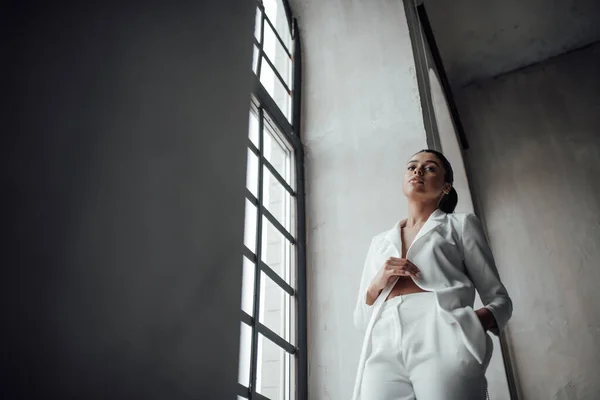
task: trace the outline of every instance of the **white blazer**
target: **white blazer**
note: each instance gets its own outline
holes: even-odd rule
[[[475,290],[479,293],[484,306],[492,312],[498,325],[492,332],[497,336],[503,330],[512,313],[512,302],[499,277],[492,253],[484,234],[480,220],[473,214],[445,213],[437,209],[429,218],[418,233],[407,252],[406,258],[416,265],[420,271],[420,278],[412,280],[424,290],[435,292],[442,318],[449,323],[457,323],[460,328],[465,345],[477,360],[483,364],[485,355],[487,336],[482,329],[478,318],[473,309]],[[389,257],[402,257],[402,244],[400,234],[400,226],[403,221],[399,221],[392,229],[375,236],[372,240],[367,255],[363,270],[357,303],[354,312],[354,325],[365,332],[354,389],[353,399],[358,400],[364,366],[370,352],[370,338],[373,327],[385,300],[395,285],[397,279],[386,286],[372,306],[366,305],[366,294],[368,286]]]

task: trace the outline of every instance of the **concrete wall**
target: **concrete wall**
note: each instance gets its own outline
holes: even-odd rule
[[[2,163],[4,240],[3,244],[1,357],[2,373],[0,397],[14,399],[54,398],[69,399],[227,399],[235,397],[240,324],[239,320],[247,132],[251,78],[253,3],[245,0],[217,2],[193,2],[102,5],[16,2],[2,14],[3,92]]]
[[[298,17],[303,45],[303,138],[306,148],[308,281],[309,399],[347,399],[351,396],[363,335],[353,327],[352,316],[367,248],[373,235],[391,227],[404,215],[407,205],[401,191],[401,178],[405,163],[414,152],[426,147],[426,143],[411,45],[402,2],[390,1],[351,2],[340,0],[323,2],[311,1],[292,2],[293,10]]]
[[[549,58],[594,42],[600,38],[600,3],[596,0],[513,0],[495,1],[461,0],[448,1],[440,0],[423,0],[429,17],[451,86],[457,90],[469,84],[487,79]]]
[[[467,159],[474,195],[478,199],[502,276],[514,300],[514,315],[508,326],[507,334],[521,399],[593,400],[600,394],[600,382],[597,378],[600,365],[600,321],[598,285],[600,278],[600,139],[600,43],[479,85],[471,86],[457,94],[458,105],[471,147]]]

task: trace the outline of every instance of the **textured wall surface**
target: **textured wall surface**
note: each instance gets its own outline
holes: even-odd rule
[[[233,399],[236,394],[244,208],[246,149],[251,78],[253,3],[243,0],[219,2],[80,3],[76,4],[16,2],[3,10],[0,28],[3,39],[3,104],[2,163],[4,240],[0,297],[2,306],[0,399]]]
[[[363,335],[353,327],[352,315],[363,265],[370,239],[375,234],[392,227],[405,213],[406,203],[401,191],[401,179],[405,163],[412,154],[426,146],[426,142],[412,52],[403,6],[401,1],[386,1],[352,2],[338,0],[334,1],[292,1],[293,12],[298,16],[303,42],[303,139],[306,149],[307,210],[308,232],[308,282],[309,398],[317,400],[348,399],[351,395]]]
[[[600,248],[600,57],[600,45],[596,44],[584,49],[552,59],[544,63],[482,84],[468,87],[456,97],[471,147],[467,160],[475,198],[479,199],[494,252],[502,269],[501,274],[514,300],[514,315],[508,326],[509,345],[522,399],[594,400],[600,397],[600,382],[597,378],[600,367],[600,296],[598,292]]]
[[[461,0],[448,1],[442,0],[424,0],[438,46],[440,50],[449,79],[453,87],[457,88],[535,63],[593,42],[600,39],[600,2],[596,0],[515,0],[495,1]]]

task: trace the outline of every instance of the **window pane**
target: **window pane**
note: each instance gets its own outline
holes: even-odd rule
[[[254,73],[256,74],[257,72],[258,65],[259,51],[257,47],[255,46],[254,45],[253,59],[252,68]]]
[[[249,149],[247,151],[247,173],[246,185],[249,190],[254,196],[258,198],[258,180],[259,164],[259,160],[255,153]]]
[[[263,58],[261,66],[260,80],[262,84],[273,99],[281,111],[288,121],[291,121],[291,97],[277,76],[276,76],[271,67]]]
[[[259,42],[260,44],[261,38],[260,33],[261,33],[262,13],[258,7],[257,8],[255,18],[255,30],[254,34],[256,38]]]
[[[274,64],[276,69],[282,77],[289,88],[292,89],[292,65],[291,60],[270,26],[266,23],[264,33],[265,37],[263,47],[266,54],[270,61]]]
[[[249,122],[249,139],[250,137],[252,143],[258,148],[259,148],[259,123],[258,118],[254,111],[250,111]]]
[[[260,283],[261,287],[261,306],[259,316],[260,322],[281,337],[293,344],[291,335],[290,327],[292,299],[290,295],[286,292],[263,272],[261,271]]]
[[[295,237],[295,200],[294,198],[275,177],[268,168],[263,167],[263,203],[269,211],[286,229],[290,233]]]
[[[286,372],[286,364],[289,363],[290,355],[274,343],[265,337],[259,334],[258,343],[257,378],[256,391],[272,400],[284,400],[287,398],[286,393],[286,387],[289,383],[285,382]]]
[[[252,328],[245,323],[241,323],[239,363],[238,380],[239,383],[246,387],[249,387],[251,359]]]
[[[257,220],[258,216],[256,207],[246,198],[245,214],[244,237],[244,245],[250,250],[254,253],[256,253],[257,235]]]
[[[254,293],[255,279],[255,264],[251,261],[245,257],[243,257],[243,268],[242,291],[242,303],[241,307],[243,311],[244,311],[251,316],[253,316]]]
[[[264,119],[264,148],[263,153],[265,157],[269,162],[293,189],[294,187],[293,182],[292,153],[283,140],[281,134],[280,136],[267,119]]]
[[[285,46],[290,50],[292,41],[288,22],[285,10],[281,0],[263,0],[263,3],[265,10],[267,16],[273,25],[275,26],[278,33],[284,42]]]
[[[293,246],[263,215],[262,219],[263,223],[262,230],[262,244],[261,259],[272,269],[289,284],[294,287],[291,277],[292,271],[292,254]]]

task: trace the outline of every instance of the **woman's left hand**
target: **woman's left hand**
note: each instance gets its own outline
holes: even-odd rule
[[[497,325],[494,316],[490,310],[486,308],[481,308],[475,311],[475,312],[479,319],[481,323],[484,330],[485,331],[495,328]]]

